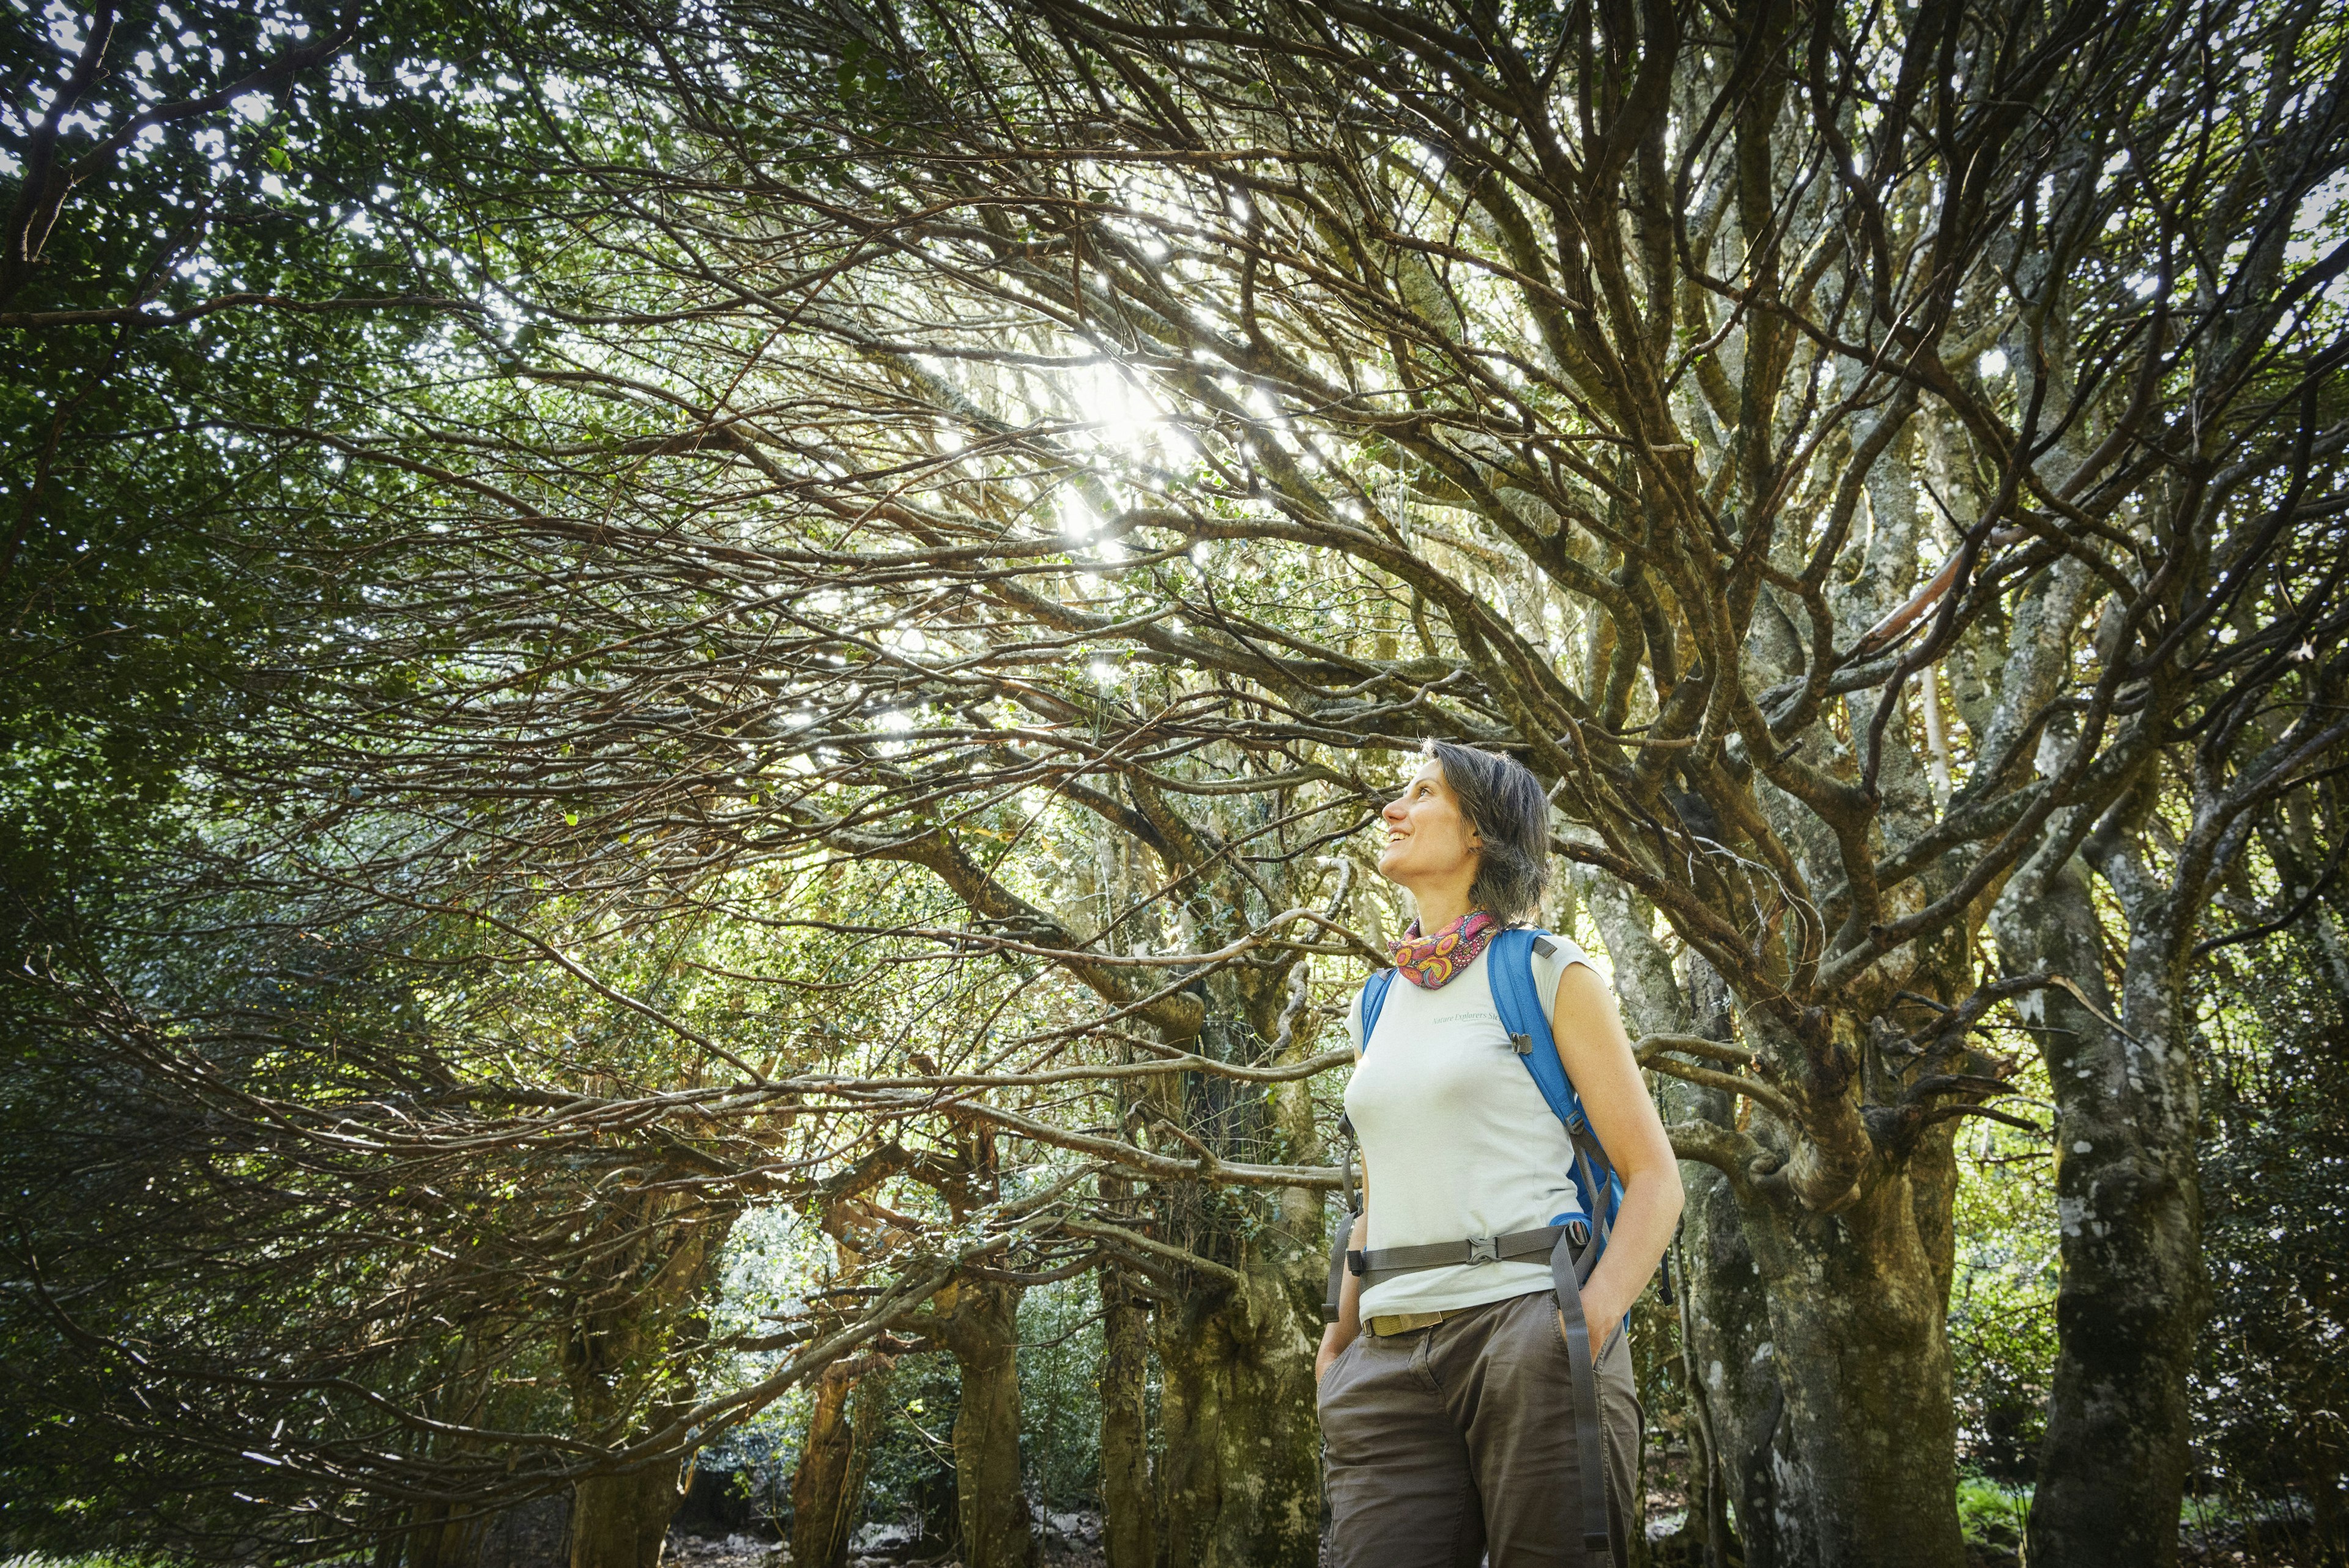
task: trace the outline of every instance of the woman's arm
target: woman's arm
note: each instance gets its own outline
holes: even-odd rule
[[[1336,1322],[1327,1325],[1316,1360],[1317,1384],[1330,1364],[1361,1332],[1359,1310],[1361,1282],[1350,1269],[1341,1275],[1340,1293],[1340,1316]],[[1348,1245],[1358,1250],[1367,1246],[1367,1219],[1369,1176],[1366,1158],[1361,1164],[1363,1213],[1355,1219]]]
[[[1623,1181],[1626,1191],[1604,1255],[1581,1292],[1596,1348],[1613,1330],[1658,1268],[1682,1208],[1683,1193],[1676,1158],[1644,1083],[1611,988],[1588,964],[1576,963],[1568,966],[1556,989],[1551,1019],[1553,1039],[1594,1131]]]

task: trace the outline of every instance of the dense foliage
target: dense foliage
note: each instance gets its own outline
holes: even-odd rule
[[[2213,966],[2204,987],[2213,1100],[2206,1161],[2209,1212],[2208,1254],[2214,1302],[2197,1376],[2198,1442],[2213,1487],[2265,1523],[2271,1542],[2290,1550],[2341,1550],[2344,1526],[2344,1478],[2349,1478],[2349,1428],[2344,1428],[2344,1342],[2349,1332],[2349,1241],[2337,1197],[2349,1175],[2349,1083],[2344,1083],[2344,970],[2338,928],[2331,925]]]

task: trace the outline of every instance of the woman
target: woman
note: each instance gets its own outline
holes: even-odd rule
[[[1535,909],[1547,874],[1547,803],[1535,778],[1508,757],[1436,742],[1404,792],[1383,810],[1386,842],[1379,870],[1412,893],[1419,918],[1393,948],[1399,975],[1377,1007],[1371,1039],[1362,1037],[1359,999],[1350,1015],[1357,1064],[1345,1098],[1363,1158],[1364,1211],[1350,1243],[1368,1275],[1349,1272],[1317,1363],[1338,1568],[1473,1568],[1488,1553],[1491,1568],[1623,1562],[1642,1418],[1633,1391],[1630,1352],[1617,1328],[1661,1259],[1683,1200],[1672,1148],[1647,1095],[1610,989],[1576,945],[1557,936],[1535,945],[1535,985],[1570,1084],[1624,1188],[1603,1256],[1575,1293],[1570,1270],[1554,1279],[1550,1257],[1494,1256],[1492,1244],[1475,1262],[1385,1268],[1418,1248],[1423,1259],[1464,1239],[1494,1239],[1552,1227],[1571,1237],[1588,1236],[1571,1140],[1504,1029],[1485,967],[1485,948],[1493,934]],[[1568,1319],[1576,1294],[1596,1358],[1598,1419],[1610,1542],[1604,1553],[1589,1551]]]

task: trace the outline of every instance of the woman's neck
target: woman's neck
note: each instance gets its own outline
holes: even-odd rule
[[[1413,888],[1418,916],[1419,929],[1423,935],[1431,935],[1457,922],[1470,913],[1475,906],[1470,903],[1467,888]]]

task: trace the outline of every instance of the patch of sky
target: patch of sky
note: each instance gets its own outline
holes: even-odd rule
[[[1166,420],[1164,409],[1116,363],[1107,360],[1070,370],[1067,391],[1085,416],[1090,429],[1106,444],[1137,455],[1146,451],[1159,435]]]
[[[2288,265],[2308,265],[2349,239],[2349,208],[2344,208],[2344,202],[2349,202],[2349,179],[2337,172],[2307,192],[2296,213],[2292,236],[2287,241],[2285,254]]]

